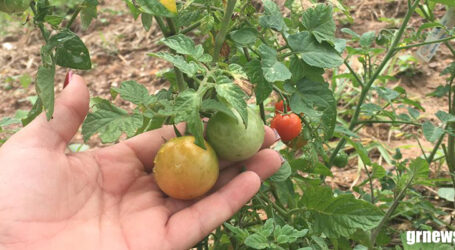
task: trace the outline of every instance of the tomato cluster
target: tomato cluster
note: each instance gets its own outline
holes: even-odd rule
[[[304,146],[307,142],[302,134],[301,135],[302,129],[302,122],[300,118],[297,114],[293,113],[288,113],[292,110],[288,107],[285,107],[283,99],[275,104],[275,116],[271,123],[271,127],[277,131],[280,136],[282,141],[292,148],[299,148]]]
[[[209,121],[207,125],[206,132],[207,141],[204,142],[206,148],[205,150],[195,144],[195,136],[185,136],[172,139],[165,143],[160,149],[155,158],[154,165],[154,176],[157,184],[163,192],[173,198],[185,200],[198,198],[208,192],[216,182],[219,174],[219,166],[218,157],[224,160],[235,162],[247,159],[254,155],[260,148],[264,140],[265,133],[263,123],[259,115],[255,110],[248,108],[248,122],[246,128],[239,114],[233,110],[235,117],[226,114],[221,112],[216,113]]]

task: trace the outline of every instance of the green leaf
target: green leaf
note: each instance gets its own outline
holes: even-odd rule
[[[270,177],[270,180],[274,182],[282,182],[286,180],[291,176],[292,172],[291,166],[290,166],[289,162],[286,161],[274,175]]]
[[[308,233],[308,229],[301,230],[297,230],[291,226],[289,225],[285,225],[282,227],[278,225],[275,227],[274,234],[274,238],[276,239],[276,243],[281,245],[284,244],[288,244],[293,243],[298,240],[298,239],[303,237]]]
[[[453,188],[439,188],[438,193],[438,194],[440,197],[452,202],[454,202],[455,200],[455,189]]]
[[[292,76],[291,81],[295,83],[305,77],[314,82],[318,82],[323,83],[324,81],[323,75],[325,71],[321,68],[310,66],[297,56],[292,56],[290,60],[289,66],[290,68],[289,69],[292,74]]]
[[[204,149],[205,147],[203,136],[203,123],[200,117],[200,112],[202,101],[202,99],[200,95],[192,89],[187,89],[179,94],[176,100],[175,104],[173,108],[177,113],[174,121],[175,123],[186,122],[188,131],[196,138],[195,144]]]
[[[233,233],[234,233],[235,237],[242,242],[249,236],[248,230],[237,227],[234,226],[228,223],[224,223],[223,226],[227,228],[227,229]]]
[[[24,128],[26,126],[32,121],[42,112],[43,106],[41,99],[38,98],[33,105],[32,109],[30,110],[25,118],[22,118],[22,124]]]
[[[258,234],[259,233],[267,237],[270,236],[273,232],[275,228],[275,222],[273,218],[269,218],[271,219],[266,219],[268,220],[264,223],[263,227],[258,230]]]
[[[141,14],[141,18],[142,24],[143,26],[146,31],[149,31],[152,25],[153,21],[153,16],[149,14],[145,13],[143,13]]]
[[[245,100],[246,99],[246,95],[241,88],[233,83],[222,83],[224,84],[219,84],[215,85],[215,88],[219,98],[220,98],[225,101],[229,104],[238,112],[242,119],[246,127],[247,125],[248,119],[247,104]],[[221,82],[219,81],[217,80],[217,82]]]
[[[230,32],[230,37],[233,41],[241,46],[246,46],[251,45],[255,43],[258,35],[258,33],[257,29],[248,27],[246,27]]]
[[[142,11],[148,14],[155,16],[171,17],[175,17],[175,14],[171,12],[165,7],[157,0],[136,0],[136,2]]]
[[[411,163],[409,167],[409,169],[414,178],[414,184],[418,184],[421,182],[419,181],[424,181],[428,180],[429,175],[430,171],[429,169],[429,165],[427,161],[421,158],[415,158]]]
[[[182,56],[178,55],[173,55],[169,53],[163,52],[158,52],[156,53],[151,53],[150,55],[163,59],[172,63],[172,64],[190,77],[192,77],[198,72],[199,68],[199,66],[193,61],[192,61],[188,63]]]
[[[364,48],[370,48],[373,44],[374,40],[375,42],[376,36],[375,31],[368,31],[370,32],[363,33],[361,37],[360,38],[360,45]]]
[[[41,65],[38,70],[36,88],[37,93],[46,112],[47,121],[51,119],[54,111],[54,84],[55,70],[55,66],[46,67]]]
[[[265,79],[264,76],[261,64],[259,60],[254,59],[246,64],[244,68],[244,70],[246,73],[251,83],[255,84],[255,91],[256,99],[257,103],[261,103],[263,102],[269,97],[273,90],[273,88],[272,84]]]
[[[343,60],[336,50],[329,44],[324,42],[319,44],[312,35],[307,31],[302,32],[291,35],[288,36],[288,44],[293,51],[299,53],[304,61],[308,64],[315,67],[324,68],[334,68],[339,66],[343,64]]]
[[[347,142],[353,146],[364,164],[369,166],[372,165],[371,159],[369,158],[367,150],[364,148],[362,144],[354,141],[348,138],[346,138]]]
[[[270,246],[267,237],[261,234],[255,233],[256,234],[252,234],[247,237],[244,242],[245,245],[254,249],[265,249],[269,247]]]
[[[135,113],[131,115],[126,111],[115,106],[105,99],[96,105],[96,111],[88,114],[82,126],[82,133],[85,142],[94,134],[99,133],[102,142],[107,143],[114,142],[118,140],[122,133],[126,133],[128,137],[133,136],[138,128],[142,126],[143,120],[142,115]]]
[[[280,32],[285,31],[288,29],[285,23],[280,10],[276,3],[270,0],[264,0],[263,2],[265,11],[264,15],[259,18],[259,23],[262,27],[266,28],[270,28]]]
[[[351,37],[355,40],[359,40],[360,38],[360,37],[357,33],[352,30],[348,28],[342,28],[341,31],[342,32],[347,34],[351,36],[353,36]]]
[[[336,26],[334,20],[333,21],[332,6],[330,5],[318,4],[316,7],[307,9],[303,14],[302,22],[305,29],[311,32],[319,43],[326,41],[333,44],[335,43],[335,36]]]
[[[141,13],[141,11],[134,5],[132,0],[123,0],[126,4],[130,11],[130,12],[135,20],[138,18]]]
[[[305,78],[297,82],[296,92],[291,96],[290,103],[291,109],[296,113],[303,113],[314,122],[320,125],[324,132],[326,139],[330,139],[333,135],[335,127],[337,111],[336,101],[327,83],[315,83]]]
[[[203,100],[202,104],[201,111],[205,112],[209,111],[210,112],[221,112],[233,118],[233,119],[237,119],[237,118],[230,108],[225,104],[214,99],[205,99],[207,100]]]
[[[1,127],[5,127],[13,124],[17,124],[21,123],[21,120],[13,117],[5,117],[0,120],[0,129],[1,131]]]
[[[51,15],[47,15],[45,18],[45,22],[49,24],[54,27],[58,26],[63,20],[64,18],[59,16]]]
[[[196,46],[193,40],[190,38],[182,34],[178,34],[167,38],[162,41],[165,45],[174,50],[179,54],[188,55],[192,57],[196,60],[202,61],[205,62],[211,61],[211,57],[208,55],[204,55],[204,50],[201,44],[200,44]]]
[[[288,68],[282,63],[278,61],[277,56],[277,51],[274,49],[263,44],[259,46],[258,50],[260,54],[262,59],[261,63],[262,65],[262,69],[265,80],[269,82],[284,81],[290,79],[292,75]]]
[[[313,222],[313,228],[316,233],[324,233],[328,238],[348,237],[354,233],[357,229],[364,230],[370,230],[376,227],[382,219],[383,215],[382,211],[377,207],[368,202],[361,200],[357,200],[353,195],[339,195],[334,198],[330,187],[326,186],[307,186],[302,197],[302,201],[311,214],[309,217]]]
[[[28,88],[33,81],[32,77],[30,75],[26,74],[25,74],[21,76],[20,75],[19,81],[22,87],[24,88]]]
[[[83,4],[80,6],[82,7],[81,12],[81,17],[82,27],[85,31],[86,30],[92,21],[92,20],[97,18],[97,11],[98,1],[96,0],[85,0]]]
[[[55,56],[55,60],[57,65],[68,68],[86,70],[91,69],[91,64],[90,55],[88,50],[82,40],[74,33],[68,30],[65,30],[51,37],[47,46],[50,46],[56,49]]]
[[[440,85],[432,92],[428,94],[427,95],[427,96],[442,97],[446,95],[450,91],[450,87],[449,85],[445,85],[445,86]]]
[[[447,113],[443,111],[439,111],[435,114],[436,116],[436,117],[444,123],[453,122],[455,122],[455,116],[451,114]]]
[[[423,134],[427,140],[433,143],[437,141],[440,137],[441,136],[445,133],[443,128],[438,127],[434,126],[431,122],[427,121],[425,121],[422,125]]]
[[[380,165],[375,163],[371,164],[373,165],[372,178],[377,179],[381,179],[386,176],[387,173],[385,169]]]
[[[312,173],[319,174],[323,176],[333,176],[333,175],[329,168],[328,168],[323,164],[319,162],[315,162],[317,163],[314,163],[314,167],[310,172]]]
[[[145,105],[150,99],[150,97],[148,91],[144,86],[140,84],[135,81],[126,81],[121,83],[120,88],[112,88],[112,90],[120,94],[120,95],[124,100],[129,101],[137,105],[141,105],[141,104]]]

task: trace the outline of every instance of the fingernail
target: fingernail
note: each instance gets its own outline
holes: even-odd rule
[[[279,134],[276,129],[272,129],[275,135],[276,140],[275,141],[275,142],[280,140],[281,138]]]
[[[69,70],[66,75],[65,80],[63,86],[63,88],[67,88],[66,87],[69,83],[71,80],[73,76],[73,71],[71,70]]]

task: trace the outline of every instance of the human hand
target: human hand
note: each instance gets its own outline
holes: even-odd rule
[[[165,196],[158,188],[153,179],[146,171],[153,167],[153,160],[164,139],[169,139],[175,136],[173,127],[166,127],[145,133],[110,147],[79,153],[65,154],[66,146],[77,131],[88,111],[89,101],[89,93],[82,77],[74,75],[70,83],[56,100],[54,118],[48,122],[43,114],[8,140],[0,149],[0,249],[131,249],[187,249],[191,247],[228,219],[247,202],[253,197],[260,187],[261,181],[269,177],[280,168],[281,162],[279,154],[268,148],[276,139],[271,129],[266,126],[266,135],[262,150],[250,159],[240,164],[221,163],[220,177],[212,192],[198,201],[180,201]],[[244,165],[247,171],[240,171]]]

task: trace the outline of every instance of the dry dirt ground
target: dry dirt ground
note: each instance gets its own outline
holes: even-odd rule
[[[140,20],[133,20],[122,0],[100,1],[99,16],[86,32],[78,29],[79,25],[76,21],[73,30],[79,34],[89,49],[94,67],[89,71],[76,71],[85,78],[89,87],[91,96],[110,97],[109,87],[114,87],[127,80],[135,80],[145,86],[152,92],[168,85],[157,77],[157,73],[169,67],[165,62],[147,56],[148,51],[160,51],[160,46],[156,43],[161,37],[159,30],[154,27],[148,32],[142,28]],[[37,68],[40,63],[39,53],[42,42],[40,33],[29,24],[26,25],[15,25],[0,28],[7,31],[7,35],[0,36],[0,118],[14,115],[15,111],[19,109],[30,109],[30,104],[24,98],[35,94],[33,84],[25,89],[20,86],[19,81],[7,81],[7,76],[16,79],[22,75],[27,74],[35,78]],[[420,100],[426,111],[423,117],[435,121],[434,114],[438,109],[447,110],[448,100],[427,97],[426,95],[434,90],[446,81],[439,74],[452,59],[450,52],[446,47],[442,46],[435,58],[430,64],[416,63],[414,74],[410,75],[402,74],[396,76],[397,81],[390,82],[389,86],[400,86],[406,89],[411,99]],[[350,14],[354,17],[354,23],[350,24],[342,21],[338,21],[338,30],[346,26],[360,34],[371,30],[378,31],[387,27],[396,27],[396,20],[404,16],[406,9],[406,0],[395,1],[375,0],[345,0],[344,3],[351,8]],[[392,153],[397,146],[401,149],[405,157],[416,157],[421,155],[415,138],[404,138],[399,130],[390,130],[388,126],[369,126],[361,132],[368,140],[382,142]],[[359,183],[365,178],[365,174],[359,171],[356,159],[351,159],[349,168],[341,169],[333,169],[336,177],[327,179],[333,187],[348,189],[355,183]],[[56,93],[61,91],[66,70],[59,67],[56,78]],[[407,127],[408,131],[413,131],[417,133],[423,146],[427,151],[431,149],[432,145],[424,140],[414,127]],[[417,15],[412,18],[410,25],[417,27],[422,21]],[[100,146],[97,138],[92,138],[88,143],[91,147]],[[82,143],[81,136],[77,135],[74,139],[73,143]],[[436,13],[439,18],[444,14],[443,8],[439,8]],[[118,101],[124,107],[129,104]],[[338,32],[339,36],[344,37],[344,33]],[[0,138],[5,138],[5,134],[0,134]],[[339,18],[343,16],[342,12],[338,14]],[[355,69],[360,67],[354,64]]]

